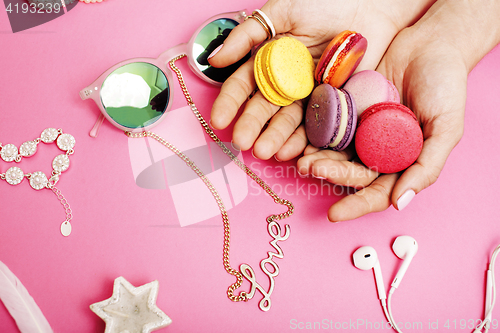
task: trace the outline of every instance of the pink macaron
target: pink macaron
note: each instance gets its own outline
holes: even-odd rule
[[[374,104],[385,102],[391,102],[400,103],[400,96],[398,91],[392,82],[386,79],[381,73],[371,70],[364,70],[353,75],[348,79],[343,88],[351,94],[356,102],[358,116],[369,107]]]
[[[368,167],[381,173],[393,173],[401,171],[407,168],[414,163],[420,154],[423,144],[423,134],[416,117],[412,111],[402,104],[391,102],[384,102],[372,105],[362,113],[358,122],[358,126],[355,137],[355,145],[358,156],[363,163]]]

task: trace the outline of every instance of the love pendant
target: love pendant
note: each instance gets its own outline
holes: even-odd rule
[[[240,273],[250,282],[251,286],[250,291],[246,295],[247,300],[252,299],[257,289],[263,296],[259,303],[259,308],[263,311],[268,311],[271,306],[271,295],[274,290],[275,283],[274,279],[279,273],[279,266],[272,260],[275,258],[283,259],[284,255],[282,250],[277,241],[283,241],[289,238],[290,232],[290,226],[285,224],[285,233],[282,235],[281,227],[271,216],[268,220],[268,233],[273,239],[270,243],[276,252],[268,251],[268,257],[264,259],[259,263],[262,271],[269,279],[269,286],[267,291],[256,281],[256,277],[254,271],[250,265],[246,264],[240,264]]]
[[[272,198],[276,204],[283,205],[288,208],[286,212],[269,216],[266,220],[268,224],[268,232],[273,239],[269,242],[276,252],[268,251],[268,257],[262,260],[260,264],[262,270],[269,279],[269,289],[265,289],[257,281],[252,267],[246,264],[242,264],[239,271],[232,267],[229,260],[230,238],[230,228],[229,217],[222,199],[217,190],[206,175],[182,152],[163,138],[153,132],[149,131],[138,133],[124,132],[128,137],[135,138],[149,137],[159,142],[178,156],[200,177],[214,198],[219,208],[222,218],[224,231],[223,254],[223,264],[227,273],[235,277],[236,281],[227,288],[226,296],[233,302],[247,301],[252,298],[257,290],[261,293],[263,297],[259,304],[259,308],[264,311],[268,311],[271,306],[271,295],[274,290],[274,279],[279,273],[279,266],[274,262],[274,258],[283,258],[283,251],[277,242],[285,240],[289,237],[290,231],[289,225],[285,225],[285,230],[283,235],[281,227],[277,222],[292,215],[294,210],[293,204],[289,201],[278,196],[269,185],[239,159],[218,137],[198,110],[188,90],[179,68],[175,65],[175,61],[187,56],[182,54],[169,61],[170,67],[176,74],[184,95],[189,106],[207,134],[236,165],[241,169]],[[244,277],[252,284],[249,293],[243,291],[238,294],[234,292],[241,287]]]

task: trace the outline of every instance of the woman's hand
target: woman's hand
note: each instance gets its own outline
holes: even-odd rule
[[[472,1],[445,1],[439,0],[415,25],[400,32],[392,43],[377,69],[396,85],[403,98],[404,104],[414,111],[423,129],[424,139],[423,149],[417,161],[401,174],[387,174],[379,175],[358,164],[349,162],[355,154],[329,152],[327,153],[310,148],[305,151],[305,156],[298,161],[299,172],[327,178],[331,182],[342,185],[355,187],[361,190],[340,200],[329,209],[328,216],[331,221],[351,220],[371,212],[383,211],[391,205],[400,210],[404,208],[416,194],[436,181],[449,155],[463,135],[467,79],[468,74],[480,59],[500,41],[500,4],[491,0],[479,6]],[[336,175],[349,175],[343,177]]]
[[[273,22],[278,36],[290,36],[296,38],[307,46],[313,57],[317,61],[328,44],[337,34],[345,30],[351,30],[361,33],[368,41],[368,49],[357,70],[375,69],[395,35],[403,28],[412,23],[422,15],[433,0],[424,0],[405,2],[390,0],[363,1],[323,0],[270,0],[261,8]],[[302,123],[303,113],[302,101],[297,101],[286,107],[280,107],[268,102],[259,91],[248,101],[249,96],[255,91],[256,85],[253,74],[253,57],[239,69],[223,84],[219,95],[212,106],[211,125],[214,129],[225,129],[237,116],[242,105],[247,103],[234,125],[233,142],[243,150],[253,149],[253,154],[260,159],[268,159],[274,155],[279,160],[289,160],[301,154],[306,146],[307,141]],[[256,20],[250,19],[236,27],[231,33],[220,50],[208,60],[214,67],[224,67],[238,60],[267,38],[266,32]]]

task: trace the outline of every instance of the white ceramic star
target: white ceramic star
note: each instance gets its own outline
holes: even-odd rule
[[[156,306],[156,302],[159,284],[157,280],[138,287],[133,287],[124,277],[119,277],[114,280],[113,294],[111,298],[90,305],[90,309],[105,321],[106,325],[105,333],[147,333],[167,326],[173,322],[167,315]]]

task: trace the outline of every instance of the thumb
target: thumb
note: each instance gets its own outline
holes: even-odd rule
[[[247,18],[244,22],[235,27],[228,36],[222,45],[209,56],[209,63],[213,66],[217,68],[225,67],[236,62],[241,59],[252,50],[254,46],[258,45],[267,39],[268,35],[261,23],[255,19]],[[270,7],[273,6],[269,3],[267,3],[262,7],[261,11],[267,15],[271,22],[274,22],[271,13]]]

